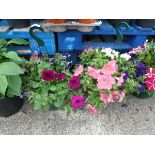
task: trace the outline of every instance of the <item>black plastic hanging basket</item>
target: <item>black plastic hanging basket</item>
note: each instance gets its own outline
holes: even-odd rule
[[[22,107],[24,103],[24,99],[16,96],[14,97],[9,97],[2,99],[0,99],[0,116],[3,117],[8,117],[18,112]]]

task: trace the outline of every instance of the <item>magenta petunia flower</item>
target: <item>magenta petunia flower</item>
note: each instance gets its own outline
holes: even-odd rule
[[[73,96],[71,99],[71,104],[73,109],[82,108],[83,107],[85,102],[85,98],[83,96],[77,95],[78,96]]]
[[[150,78],[147,77],[145,82],[148,90],[153,91],[155,91],[155,77],[153,76]]]
[[[75,77],[74,75],[68,83],[68,84],[72,89],[76,89],[80,86],[81,82],[80,84],[80,78],[76,76]]]
[[[56,73],[55,76],[56,79],[63,80],[65,79],[66,75],[65,73]]]
[[[53,81],[55,78],[54,70],[49,70],[51,69],[47,70],[43,70],[41,74],[41,78],[46,81]]]
[[[153,68],[149,68],[147,73],[146,76],[145,82],[148,90],[153,91],[155,91],[155,70]]]

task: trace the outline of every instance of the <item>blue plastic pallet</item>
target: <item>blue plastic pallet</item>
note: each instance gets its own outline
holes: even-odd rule
[[[109,47],[119,51],[129,51],[129,50],[138,46],[143,45],[148,36],[155,36],[155,30],[151,28],[141,28],[134,26],[130,26],[128,30],[127,30],[123,27],[120,29],[123,35],[128,36],[128,40],[127,41],[122,43],[110,42],[84,42],[82,41],[82,37],[85,35],[106,35],[104,36],[116,35],[116,30],[107,20],[103,20],[101,26],[98,28],[94,28],[94,30],[90,32],[81,32],[77,30],[70,30],[63,32],[59,32],[58,35],[58,49],[59,51],[68,52],[82,51],[85,48],[89,46],[98,47],[100,48],[105,47]]]
[[[35,41],[29,34],[29,30],[27,29],[21,29],[23,30],[17,29],[19,30],[12,30],[6,33],[2,32],[0,32],[0,38],[8,39],[17,38],[22,38],[28,40],[30,42],[30,46],[15,46],[11,47],[12,49],[17,50],[29,50],[33,52],[34,51],[39,51],[39,49],[36,42]],[[48,53],[50,55],[54,55],[56,51],[55,42],[54,34],[51,32],[36,32],[36,34],[39,38],[43,40],[45,44],[45,48],[41,48],[41,52],[44,53]],[[7,26],[7,24],[6,20],[2,20],[0,23],[0,26]],[[25,53],[27,54],[22,54],[25,55],[31,55],[31,53]]]

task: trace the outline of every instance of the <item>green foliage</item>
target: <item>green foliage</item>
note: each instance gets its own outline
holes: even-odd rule
[[[13,44],[11,45],[15,44],[20,45],[24,44],[25,45],[29,43],[26,40],[22,39],[12,39],[9,41],[8,41],[4,39],[0,39],[0,97],[6,97],[6,96],[10,97],[16,95],[16,96],[20,96],[21,92],[21,87],[22,83],[21,79],[19,75],[22,74],[23,74],[23,72],[19,65],[23,60],[19,57],[15,51],[9,51],[7,48],[8,45]]]
[[[136,56],[136,59],[143,63],[147,65],[148,68],[155,68],[155,42],[153,41],[146,43],[145,48],[141,51],[136,54],[137,58]]]
[[[38,58],[37,60],[31,61],[25,61],[23,64],[23,68],[25,68],[27,72],[23,77],[23,91],[27,91],[31,94],[28,97],[28,99],[33,106],[35,110],[38,110],[42,108],[48,111],[51,107],[55,107],[64,110],[66,110],[68,114],[72,111],[71,108],[70,98],[73,94],[70,96],[69,91],[71,92],[71,89],[67,84],[70,79],[72,74],[71,73],[66,67],[67,64],[66,59],[61,54],[57,53],[54,58],[57,61],[53,62],[49,62],[49,59],[47,55],[43,55],[43,59]],[[52,81],[44,81],[41,77],[42,71],[46,70],[50,69],[55,71],[55,73],[62,73],[66,74],[66,76],[64,80],[55,79]]]
[[[127,95],[134,92],[135,88],[137,87],[137,83],[133,80],[133,75],[137,74],[135,73],[136,71],[134,63],[132,61],[128,61],[128,59],[121,57],[121,53],[108,48],[109,49],[92,49],[88,51],[83,52],[80,56],[81,60],[81,63],[84,67],[84,71],[80,75],[81,82],[83,91],[84,91],[87,97],[87,103],[91,104],[92,105],[97,109],[101,109],[106,106],[107,103],[103,102],[100,98],[100,94],[105,93],[110,96],[111,96],[113,91],[116,91],[120,93],[123,91],[121,90],[126,90],[126,95]],[[111,76],[116,80],[116,84],[113,85],[111,90],[103,89],[101,90],[97,88],[97,80],[87,75],[86,72],[88,71],[88,67],[90,66],[96,70],[99,70],[103,68],[105,64],[112,60],[115,60],[117,64],[117,70],[114,75]],[[125,73],[127,71],[128,73],[128,79],[124,81],[123,85],[121,86],[117,86],[117,82],[121,75]]]

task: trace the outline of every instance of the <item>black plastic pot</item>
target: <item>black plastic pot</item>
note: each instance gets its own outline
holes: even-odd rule
[[[115,27],[120,23],[123,22],[129,23],[130,21],[130,19],[110,19],[107,21],[111,22],[109,23]]]
[[[155,19],[137,19],[135,22],[137,26],[147,28],[154,28],[155,26]]]
[[[145,92],[143,93],[138,94],[134,93],[133,95],[140,99],[145,99],[149,98],[153,96],[153,93],[151,96],[147,93]]]
[[[1,99],[0,102],[0,116],[3,117],[8,117],[16,113],[22,108],[24,101],[25,100],[19,97],[6,97],[8,98]]]
[[[30,26],[30,20],[28,19],[9,19],[7,20],[10,27],[11,28],[25,28],[29,26]]]

